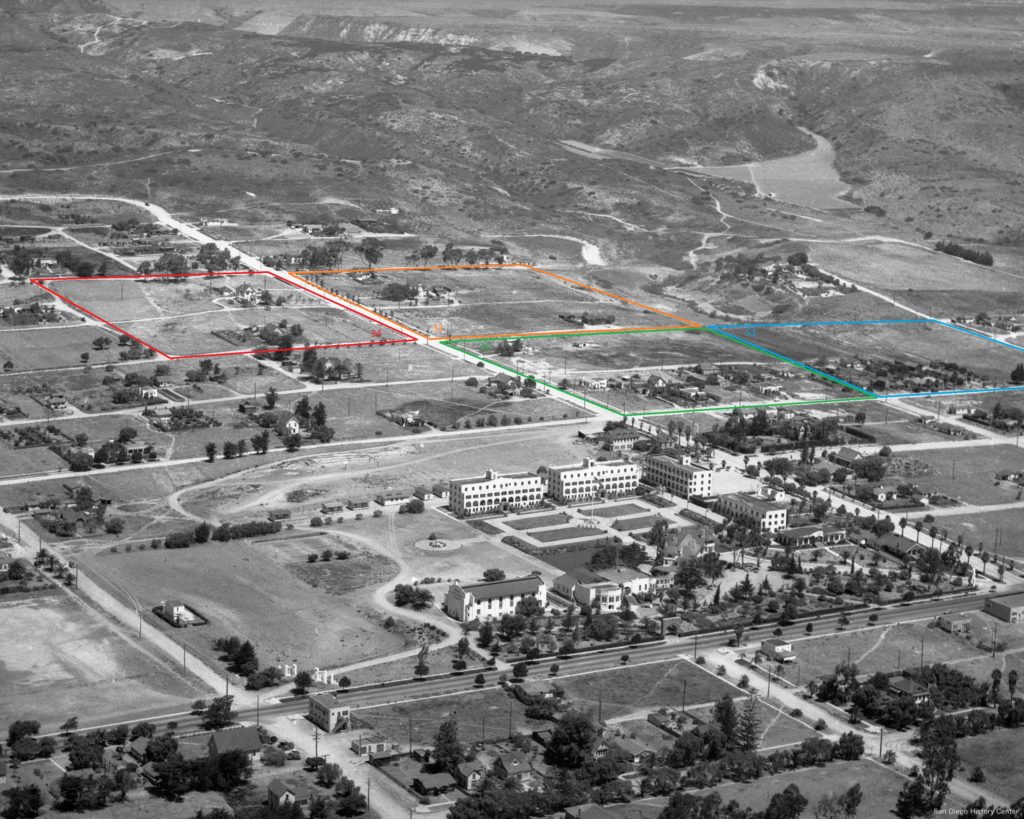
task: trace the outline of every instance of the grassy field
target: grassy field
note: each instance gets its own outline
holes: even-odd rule
[[[201,656],[216,665],[217,652],[211,646],[216,638],[241,634],[254,642],[262,666],[296,660],[302,667],[331,667],[387,654],[401,647],[401,640],[386,631],[350,603],[300,580],[275,558],[273,545],[236,542],[195,546],[187,550],[138,551],[130,554],[100,554],[82,558],[83,568],[102,585],[132,595],[145,612],[167,598],[181,598],[210,620],[210,625],[176,632]]]
[[[538,515],[526,517],[507,517],[503,519],[503,523],[513,529],[521,531],[551,526],[555,526],[567,523],[571,520],[570,516],[560,512],[560,513],[545,515]]]
[[[528,532],[529,536],[542,543],[555,543],[572,540],[576,540],[600,534],[602,530],[588,527],[572,526],[540,531],[532,531]]]
[[[815,243],[809,254],[811,263],[847,280],[892,295],[894,284],[898,283],[896,299],[924,310],[930,291],[947,291],[1014,294],[1020,294],[1021,279],[1003,272],[968,263],[949,255],[928,249],[893,243]]]
[[[900,476],[919,485],[923,490],[941,492],[970,504],[993,504],[1009,502],[1016,499],[1020,487],[995,483],[996,474],[1024,471],[1024,451],[1008,444],[1004,445],[951,450],[935,449],[916,450],[898,455],[889,471],[890,476]]]
[[[568,676],[556,678],[569,700],[596,713],[600,705],[603,718],[612,718],[662,707],[682,708],[685,688],[685,702],[689,705],[714,702],[724,694],[739,695],[740,690],[721,678],[688,660],[669,660],[660,662],[620,666],[595,675]]]
[[[965,779],[976,765],[985,773],[986,780],[983,787],[1010,803],[1019,799],[1024,791],[1024,771],[1019,763],[1019,753],[1021,737],[1019,730],[1009,729],[998,729],[987,734],[965,737],[957,741],[958,752],[965,770],[958,773],[958,777]]]
[[[854,762],[836,762],[820,768],[810,768],[740,783],[724,782],[712,789],[721,796],[723,804],[735,799],[741,806],[756,810],[763,809],[772,795],[781,792],[790,784],[795,784],[808,802],[808,806],[801,816],[808,817],[813,815],[814,807],[823,796],[842,792],[855,783],[861,783],[863,798],[856,815],[873,819],[895,816],[896,801],[906,779],[893,770],[868,760],[859,760]],[[697,793],[710,793],[710,789]]]
[[[407,747],[411,728],[413,745],[431,744],[438,728],[451,714],[456,717],[462,742],[508,739],[510,731],[513,735],[551,727],[551,722],[525,718],[525,707],[518,701],[501,690],[489,690],[461,692],[457,697],[428,699],[420,701],[362,708],[358,707],[358,697],[354,695],[354,716],[375,732],[382,734],[398,745]]]
[[[98,615],[60,593],[18,601],[0,603],[0,615],[4,623],[4,638],[0,647],[0,711],[9,719],[39,719],[45,731],[55,730],[66,718],[78,714],[91,723],[100,724],[133,709],[161,708],[170,712],[206,692],[206,687],[190,676],[182,676],[179,668],[159,653],[151,652],[113,629]]]
[[[1013,558],[1024,558],[1024,534],[1021,530],[1021,511],[1017,509],[1003,510],[969,514],[944,516],[941,519],[941,527],[947,528],[954,541],[961,532],[964,537],[964,544],[972,545],[977,551],[982,544],[986,550],[992,550],[998,541],[998,554]]]
[[[922,623],[908,623],[836,633],[803,639],[794,639],[794,649],[799,665],[801,682],[834,672],[836,666],[848,659],[857,666],[860,673],[870,674],[878,671],[895,673],[902,668],[916,667],[921,664],[921,648],[923,639],[925,665],[941,662],[952,663],[963,663],[966,672],[972,663],[983,661],[984,652],[965,638],[955,637],[938,628]],[[786,676],[790,679],[796,679],[795,671],[789,670]]]

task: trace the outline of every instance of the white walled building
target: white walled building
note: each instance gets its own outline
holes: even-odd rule
[[[687,457],[681,458],[665,454],[649,455],[643,462],[643,480],[647,485],[664,487],[666,491],[681,497],[699,496],[703,497],[713,495],[713,472],[709,467],[694,463]]]
[[[518,604],[527,597],[535,597],[543,609],[547,604],[547,592],[545,582],[535,574],[530,576],[462,586],[456,583],[449,586],[445,600],[446,612],[453,618],[463,622],[471,621],[475,619],[485,620],[515,613]]]
[[[580,465],[574,465],[551,467],[548,471],[548,492],[553,499],[560,502],[577,502],[606,497],[613,497],[634,493],[639,485],[640,475],[640,466],[625,459],[598,461],[588,458]]]
[[[341,730],[347,730],[350,726],[351,711],[349,705],[332,693],[323,693],[310,696],[308,700],[308,719],[322,730],[331,733]]]
[[[716,504],[715,510],[727,518],[769,532],[776,532],[787,528],[788,508],[787,503],[747,493],[734,493],[721,496]]]
[[[553,582],[553,587],[560,595],[581,605],[589,606],[594,613],[618,612],[622,608],[623,591],[617,583],[608,580],[603,576],[583,569],[558,576]]]
[[[515,509],[529,508],[541,504],[545,489],[542,477],[532,473],[519,473],[500,475],[489,469],[484,476],[480,477],[452,481],[450,489],[450,509],[456,516],[469,516]]]

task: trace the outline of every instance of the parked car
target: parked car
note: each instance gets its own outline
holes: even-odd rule
[[[289,741],[283,740],[278,743],[278,748],[288,751],[294,749],[295,745]]]
[[[287,752],[286,759],[291,760],[298,760],[302,759],[302,755],[300,751],[294,749]]]

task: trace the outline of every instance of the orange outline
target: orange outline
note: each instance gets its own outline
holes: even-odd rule
[[[615,333],[644,330],[691,329],[704,326],[696,322],[571,278],[524,263],[467,264],[445,265],[290,271],[295,275],[305,279],[311,276],[379,272],[491,269],[523,268],[535,272],[653,313],[675,320],[678,324],[643,327],[618,327],[604,330],[582,329],[561,329],[524,332],[505,332],[500,330],[474,335],[448,336],[430,336],[389,316],[385,316],[360,303],[344,297],[329,289],[308,281],[309,285],[356,306],[361,310],[400,327],[422,339],[433,341],[469,340],[502,336],[521,338],[540,336]]]

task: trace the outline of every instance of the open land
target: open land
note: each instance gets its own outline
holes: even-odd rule
[[[401,646],[401,641],[374,622],[376,616],[356,601],[342,600],[297,578],[274,558],[274,544],[232,542],[212,543],[181,550],[138,551],[118,554],[100,553],[82,557],[82,568],[105,589],[131,596],[154,623],[162,623],[170,634],[183,640],[200,656],[214,664],[218,655],[211,643],[218,638],[243,635],[255,644],[262,666],[296,661],[304,667],[330,667],[388,654]],[[180,598],[210,621],[209,625],[177,630],[148,613],[151,608],[170,598]]]
[[[116,630],[89,609],[60,593],[19,600],[5,599],[1,606],[5,637],[0,654],[0,687],[5,691],[1,713],[7,718],[37,719],[50,731],[70,716],[88,714],[91,721],[101,723],[129,710],[161,709],[175,712],[207,689],[197,680],[183,673],[159,653]]]

